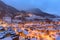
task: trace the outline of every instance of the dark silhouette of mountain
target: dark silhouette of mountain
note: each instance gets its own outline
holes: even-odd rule
[[[9,16],[12,17],[12,18],[15,17],[16,15],[20,15],[21,14],[22,16],[25,17],[26,14],[28,16],[27,14],[28,14],[28,12],[31,12],[31,14],[33,14],[38,16],[41,16],[41,17],[51,17],[51,18],[59,17],[51,14],[46,13],[37,8],[34,8],[28,11],[24,11],[24,10],[20,11],[14,8],[14,7],[12,7],[6,4],[0,0],[0,18],[4,17],[4,16]],[[21,14],[21,13],[23,13]],[[23,14],[23,15],[22,14]]]
[[[59,17],[59,16],[47,13],[42,11],[38,8],[34,8],[28,11],[31,12],[36,15],[44,17],[48,17],[53,18]]]
[[[7,15],[13,17],[13,14],[14,16],[16,12],[20,12],[18,10],[13,7],[10,6],[5,4],[5,3],[0,0],[0,18],[2,18],[2,17]]]

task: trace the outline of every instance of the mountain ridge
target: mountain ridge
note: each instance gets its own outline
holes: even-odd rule
[[[2,18],[2,17],[7,15],[7,13],[10,17],[11,16],[15,15],[16,12],[20,12],[18,10],[13,7],[10,6],[5,4],[5,3],[0,0],[0,18]]]
[[[28,12],[29,14],[29,12],[35,15],[43,17],[47,17],[56,18],[56,16],[51,14],[46,13],[42,11],[38,8],[31,9],[31,11],[23,11],[25,10],[20,11],[16,9],[15,8],[10,6],[6,4],[0,0],[0,18],[4,17],[5,16],[9,16],[13,18],[15,16],[22,13],[24,15],[25,14],[26,16]],[[59,17],[58,15],[57,17]]]

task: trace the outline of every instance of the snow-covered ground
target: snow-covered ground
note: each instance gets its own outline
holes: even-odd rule
[[[12,38],[11,37],[7,37],[3,39],[1,40],[12,40]]]

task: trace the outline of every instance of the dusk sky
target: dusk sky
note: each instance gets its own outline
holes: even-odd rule
[[[58,15],[60,16],[60,0],[1,0],[3,1],[7,4],[12,6],[19,10],[25,9],[24,10],[35,8],[38,8],[42,10],[43,11],[53,14]]]

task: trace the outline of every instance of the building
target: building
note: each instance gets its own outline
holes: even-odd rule
[[[4,21],[8,23],[11,23],[12,19],[10,16],[4,16],[3,18],[3,22]]]
[[[15,34],[16,33],[12,30],[5,30],[1,25],[0,28],[0,40],[19,40],[19,36]]]

